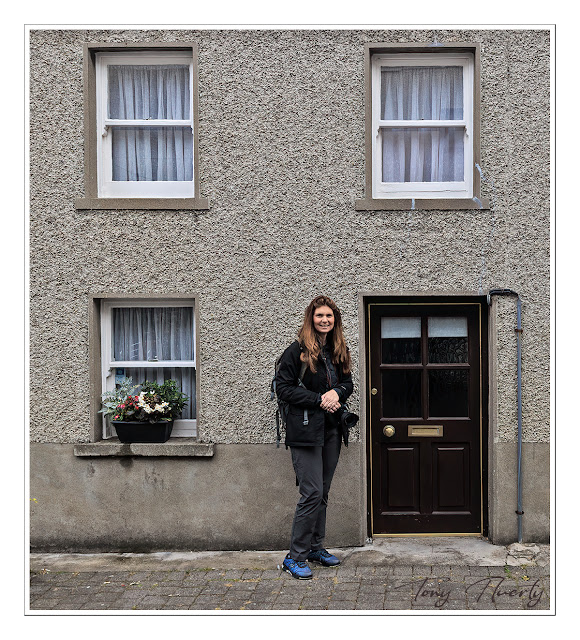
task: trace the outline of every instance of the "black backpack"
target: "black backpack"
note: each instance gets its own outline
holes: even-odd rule
[[[277,438],[276,447],[279,448],[281,439],[280,430],[280,424],[285,428],[289,408],[289,404],[278,397],[276,391],[276,378],[280,365],[281,358],[283,354],[282,354],[276,359],[275,366],[275,371],[270,388],[270,401],[273,401],[276,396],[278,406],[276,413],[276,422]],[[304,386],[302,382],[308,363],[302,362],[299,376],[297,382],[299,386]],[[304,412],[304,425],[308,425],[308,414],[306,409]]]

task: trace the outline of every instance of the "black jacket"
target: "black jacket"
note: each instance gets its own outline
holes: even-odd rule
[[[335,417],[320,408],[321,395],[330,389],[323,360],[319,357],[316,373],[312,373],[307,367],[302,382],[305,388],[297,385],[302,363],[300,359],[301,349],[299,342],[295,341],[286,349],[282,355],[276,379],[276,391],[279,398],[289,404],[289,409],[286,421],[286,435],[285,442],[286,446],[324,446],[324,438],[325,415],[329,417]],[[343,404],[353,391],[352,374],[345,374],[337,367],[338,382],[333,388],[338,394],[340,400]],[[308,424],[304,425],[304,412],[306,408],[308,416]]]

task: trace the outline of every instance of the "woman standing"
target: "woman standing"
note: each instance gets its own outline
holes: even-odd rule
[[[291,449],[292,460],[301,496],[297,505],[291,533],[290,550],[283,562],[283,568],[295,578],[310,579],[313,575],[306,561],[316,562],[324,566],[337,566],[341,561],[323,547],[328,494],[341,449],[341,430],[338,415],[341,411],[341,406],[352,393],[351,360],[344,338],[340,311],[334,302],[326,296],[318,296],[306,308],[302,327],[298,333],[298,339],[284,351],[276,377],[276,388],[279,398],[289,404],[286,426],[285,445]]]

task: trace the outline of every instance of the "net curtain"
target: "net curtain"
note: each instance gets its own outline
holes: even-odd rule
[[[190,82],[188,65],[109,65],[108,70],[109,102],[109,117],[113,119],[137,120],[158,119],[190,120]],[[122,126],[112,128],[113,168],[113,181],[191,181],[193,177],[193,138],[191,127]]]
[[[463,67],[402,67],[381,67],[381,120],[401,120],[401,127],[383,129],[382,157],[383,161],[382,182],[438,182],[463,181],[463,147],[464,127],[428,128],[404,128],[404,120],[463,120]]]

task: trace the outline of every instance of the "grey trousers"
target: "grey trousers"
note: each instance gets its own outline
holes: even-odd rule
[[[299,484],[300,498],[297,505],[292,527],[289,556],[296,561],[305,561],[310,550],[317,550],[322,548],[325,535],[327,502],[329,490],[338,461],[341,447],[341,434],[337,428],[325,429],[325,446],[311,447],[291,447],[292,460],[297,479]]]

